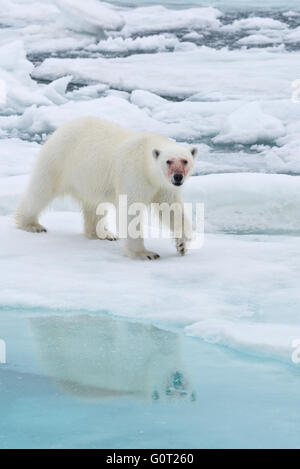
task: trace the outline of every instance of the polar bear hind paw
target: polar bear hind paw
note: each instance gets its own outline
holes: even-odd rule
[[[19,227],[25,231],[35,233],[46,233],[47,231],[47,229],[43,226],[37,223],[32,223],[25,225],[21,227]]]

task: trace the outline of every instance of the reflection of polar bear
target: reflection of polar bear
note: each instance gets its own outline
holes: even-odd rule
[[[80,118],[65,124],[52,135],[43,148],[28,189],[19,207],[16,218],[18,227],[31,232],[42,232],[47,230],[38,223],[39,214],[57,197],[71,194],[82,206],[85,224],[86,237],[113,240],[117,237],[108,230],[104,220],[97,226],[97,208],[100,203],[111,203],[118,207],[119,195],[127,195],[128,208],[139,202],[145,206],[153,203],[159,204],[166,203],[170,206],[177,203],[181,210],[180,219],[171,221],[171,230],[175,233],[177,250],[181,256],[186,253],[186,241],[191,235],[191,224],[183,209],[182,186],[192,170],[195,156],[197,152],[196,148],[189,149],[170,140],[154,134],[133,132],[113,123],[94,118]],[[124,249],[127,256],[134,258],[157,259],[158,255],[145,249],[144,242],[141,234],[127,233]],[[137,214],[127,213],[127,228]],[[184,234],[177,234],[182,230]]]
[[[31,323],[37,344],[42,365],[47,375],[68,393],[88,398],[108,398],[132,395],[143,398],[151,397],[155,400],[176,397],[194,399],[194,393],[190,392],[188,383],[182,369],[180,343],[180,336],[176,334],[162,330],[154,326],[115,320],[107,317],[85,316],[74,316],[70,317],[46,317],[32,318]]]

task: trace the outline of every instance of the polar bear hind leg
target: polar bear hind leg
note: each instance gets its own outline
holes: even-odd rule
[[[53,192],[53,188],[50,180],[44,179],[43,184],[35,178],[33,178],[16,212],[16,222],[18,228],[28,232],[39,233],[47,232],[46,228],[39,223],[39,217],[42,211],[51,203],[55,196]]]

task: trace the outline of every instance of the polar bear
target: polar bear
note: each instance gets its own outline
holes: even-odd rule
[[[39,216],[55,197],[70,195],[80,203],[83,213],[86,237],[93,239],[116,240],[115,234],[108,230],[102,218],[101,222],[102,230],[97,230],[98,223],[97,208],[100,203],[111,203],[117,206],[120,194],[127,195],[128,204],[141,203],[145,205],[166,203],[170,205],[176,203],[182,207],[181,221],[183,226],[182,235],[175,237],[178,254],[184,255],[187,248],[187,242],[192,230],[190,221],[183,208],[182,186],[192,171],[197,148],[182,146],[171,140],[155,134],[136,132],[122,127],[112,122],[91,117],[84,117],[68,122],[54,132],[42,148],[28,188],[17,210],[16,219],[18,228],[35,233],[47,232],[45,228],[39,224]],[[159,258],[159,255],[145,249],[143,236],[135,237],[129,234],[124,241],[124,252],[128,257],[152,260]],[[178,233],[175,220],[173,215],[171,222],[171,231]],[[127,213],[127,227],[134,216]]]

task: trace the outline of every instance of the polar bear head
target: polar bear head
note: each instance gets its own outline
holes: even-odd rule
[[[163,148],[153,148],[152,154],[163,182],[168,184],[168,186],[178,187],[182,186],[193,170],[194,165],[194,161],[197,155],[197,147],[191,147],[191,148],[178,145],[171,145]]]

